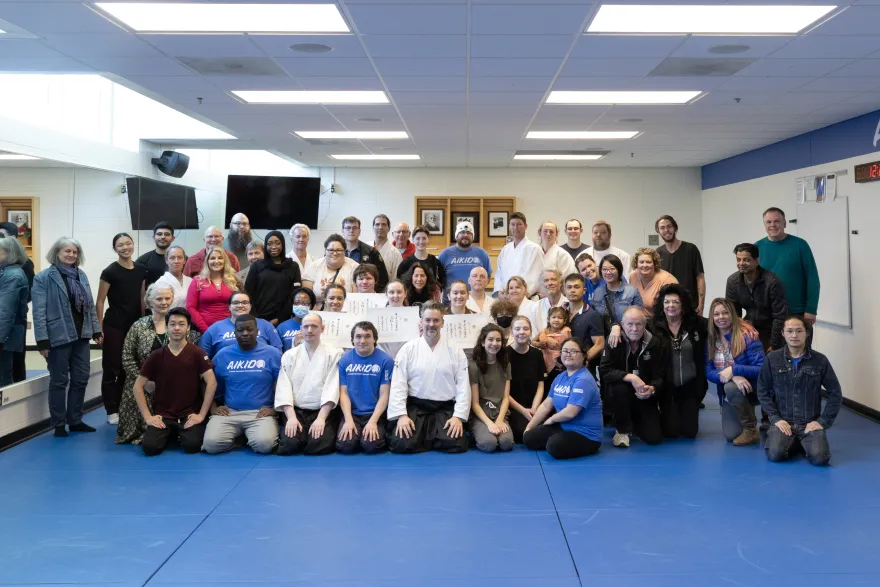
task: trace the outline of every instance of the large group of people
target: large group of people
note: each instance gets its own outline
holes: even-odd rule
[[[613,447],[628,448],[635,438],[648,445],[699,435],[699,408],[711,382],[717,386],[724,438],[737,447],[763,442],[770,460],[783,460],[801,450],[812,464],[828,464],[831,452],[824,432],[834,423],[843,395],[828,359],[813,349],[812,333],[819,297],[819,277],[808,243],[785,232],[785,213],[772,207],[762,215],[767,238],[734,247],[736,270],[727,280],[725,297],[705,303],[706,283],[699,248],[679,239],[676,219],[664,214],[654,225],[664,244],[629,253],[611,244],[612,226],[602,219],[591,226],[592,246],[580,242],[585,228],[578,218],[565,222],[565,244],[555,222],[542,222],[532,242],[525,214],[511,213],[508,239],[493,268],[489,254],[474,242],[474,226],[465,220],[454,227],[454,243],[435,256],[429,252],[430,227],[395,224],[383,213],[372,218],[373,243],[361,242],[361,220],[350,215],[324,243],[321,257],[308,254],[310,230],[303,224],[257,237],[244,214],[234,214],[227,235],[213,225],[204,232],[204,248],[189,254],[174,243],[175,228],[162,221],[153,230],[154,249],[134,260],[134,239],[122,232],[109,243],[118,258],[102,271],[95,295],[82,267],[85,253],[76,239],[60,237],[47,253],[48,268],[29,280],[27,257],[15,235],[0,238],[0,387],[13,383],[23,350],[28,300],[32,299],[35,343],[49,365],[51,422],[56,436],[95,430],[81,421],[91,342],[103,345],[102,395],[109,422],[118,426],[116,442],[140,444],[146,455],[159,455],[175,437],[185,452],[219,453],[247,445],[258,453],[304,454],[444,451],[510,451],[516,442],[561,459],[589,456],[600,450],[604,427],[613,427]],[[341,312],[348,294],[386,294],[388,307],[418,306],[420,337],[408,342],[383,342],[373,323],[361,320],[351,329],[351,348],[338,348],[321,339],[326,325],[318,311]],[[462,348],[443,335],[445,316],[479,314],[489,320],[472,348]]]

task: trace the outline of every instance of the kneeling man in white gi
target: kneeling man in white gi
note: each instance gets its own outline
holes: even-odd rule
[[[450,453],[465,452],[468,446],[464,433],[464,424],[469,417],[471,398],[467,358],[462,350],[442,336],[444,307],[435,302],[427,302],[421,308],[421,323],[423,336],[404,345],[397,354],[390,389],[390,397],[387,415],[389,422],[389,449],[395,453],[411,453],[433,450]]]

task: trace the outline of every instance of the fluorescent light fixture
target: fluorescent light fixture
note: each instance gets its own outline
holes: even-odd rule
[[[310,131],[294,131],[294,134],[304,139],[342,139],[367,140],[409,139],[409,135],[403,131],[336,131],[332,132]]]
[[[515,153],[514,160],[552,161],[573,161],[596,160],[600,159],[605,155],[598,153],[587,153],[577,154],[569,152],[561,153],[545,152],[547,153]]]
[[[633,34],[690,34],[723,35],[795,34],[835,10],[837,6],[729,5],[603,5],[585,32],[592,33]]]
[[[0,29],[0,34],[5,34],[6,32],[7,31],[1,30]]]
[[[393,160],[420,160],[420,156],[415,154],[381,155],[383,154],[355,154],[351,155],[331,155],[332,158],[338,160],[355,160],[370,161]]]
[[[287,34],[350,33],[349,29],[335,4],[249,4],[193,3],[99,2],[94,5],[103,12],[137,32],[144,33],[266,33]]]
[[[257,91],[231,91],[234,95],[246,103],[255,104],[389,104],[388,96],[382,91]]]
[[[40,158],[36,157],[18,154],[0,154],[0,161],[22,161],[39,160]]]
[[[529,131],[526,136],[527,139],[558,139],[577,140],[579,139],[598,140],[630,139],[639,134],[639,131]]]
[[[546,101],[547,104],[589,104],[612,105],[626,104],[647,105],[651,104],[668,105],[686,104],[702,94],[702,91],[552,91]]]

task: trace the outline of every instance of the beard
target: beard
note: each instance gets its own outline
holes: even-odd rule
[[[237,231],[230,229],[226,238],[232,252],[237,253],[246,251],[247,245],[251,242],[252,238],[250,232],[248,231],[245,236],[240,235]]]

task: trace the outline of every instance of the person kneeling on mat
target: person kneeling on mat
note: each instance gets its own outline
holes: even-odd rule
[[[523,438],[525,446],[532,450],[545,450],[555,459],[569,459],[595,454],[600,449],[603,429],[602,406],[599,389],[595,380],[585,366],[585,354],[579,339],[569,337],[561,346],[561,361],[566,370],[558,375],[551,384],[548,397],[544,400],[527,426]]]
[[[182,308],[173,308],[165,316],[168,344],[148,355],[134,384],[134,398],[146,424],[141,446],[145,456],[159,455],[165,448],[169,439],[178,437],[181,446],[186,453],[198,453],[202,446],[205,433],[205,421],[214,398],[217,385],[212,363],[206,352],[197,345],[188,343],[187,338],[191,325],[191,317],[188,311]],[[149,402],[144,389],[148,381],[154,381],[155,387]],[[205,385],[204,394],[201,389],[202,381]]]
[[[656,394],[662,390],[667,378],[668,360],[663,346],[646,328],[645,312],[639,307],[633,306],[626,309],[622,317],[623,340],[613,348],[607,343],[599,367],[602,380],[608,384],[609,393],[614,409],[616,432],[613,439],[613,447],[629,448],[630,438],[634,431],[645,444],[654,445],[661,443],[663,438],[660,415]]]
[[[334,452],[339,416],[339,411],[335,409],[339,399],[339,384],[338,363],[341,354],[340,350],[321,343],[321,335],[324,330],[323,320],[318,314],[310,313],[303,318],[301,328],[303,343],[284,353],[281,362],[281,369],[275,389],[275,409],[284,412],[286,422],[279,438],[278,455],[306,454],[311,455],[320,455]]]
[[[819,466],[828,465],[831,455],[825,431],[834,423],[842,401],[841,387],[830,363],[825,356],[807,347],[809,329],[801,316],[791,316],[784,321],[783,335],[786,344],[783,348],[770,352],[761,367],[757,389],[763,412],[767,414],[772,424],[768,432],[765,451],[770,460],[778,462],[787,460],[793,450],[800,446],[811,464]],[[823,386],[828,397],[823,411],[821,390]]]
[[[202,450],[212,454],[227,451],[237,446],[237,439],[244,435],[249,446],[257,453],[268,454],[275,449],[278,438],[278,425],[272,404],[274,383],[280,371],[281,354],[278,349],[258,341],[259,333],[257,319],[248,313],[235,318],[235,336],[237,344],[223,348],[214,356],[215,372],[219,382],[219,395],[224,396],[224,406],[213,405],[211,411],[212,415],[207,425]]]
[[[467,358],[462,350],[442,336],[444,307],[440,304],[432,301],[421,305],[422,337],[405,344],[398,353],[391,383],[388,413],[390,439],[388,448],[395,453],[413,453],[431,450],[452,453],[465,452],[468,447],[463,425],[469,418],[471,398]]]
[[[386,449],[386,421],[385,414],[388,404],[391,380],[394,368],[394,361],[388,353],[376,347],[379,332],[370,321],[362,321],[355,324],[351,332],[354,348],[347,350],[338,363],[339,385],[339,403],[344,421],[337,436],[336,450],[344,454],[353,454],[361,450],[368,454],[375,454]]]

